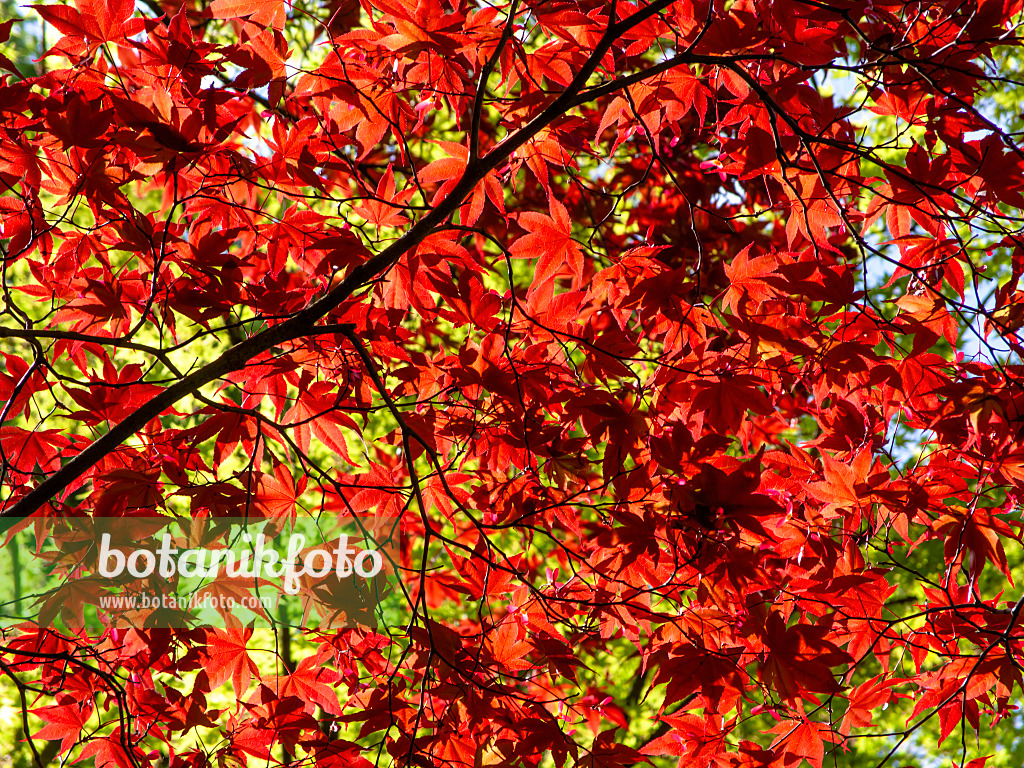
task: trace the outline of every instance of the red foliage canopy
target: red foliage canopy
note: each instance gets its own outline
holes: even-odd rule
[[[60,37],[33,78],[0,58],[0,164],[3,264],[0,502],[5,516],[349,513],[401,519],[403,604],[379,630],[308,628],[274,671],[255,662],[247,634],[215,629],[108,629],[99,639],[24,628],[5,630],[0,666],[43,727],[24,721],[34,739],[117,768],[233,766],[279,761],[327,768],[370,765],[625,765],[666,756],[684,766],[822,766],[828,752],[885,758],[916,734],[985,727],[1007,715],[1020,692],[1024,637],[1010,571],[1020,564],[1024,391],[1021,387],[1024,153],[985,97],[1021,12],[1020,0],[653,0],[514,0],[510,2],[214,0],[205,6],[78,0],[34,9]],[[899,734],[875,745],[881,709],[903,704]],[[231,706],[210,704],[231,680]]]

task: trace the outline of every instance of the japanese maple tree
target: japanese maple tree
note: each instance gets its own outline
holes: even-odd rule
[[[107,628],[98,635],[16,625],[0,631],[0,669],[15,697],[28,766],[66,760],[123,768],[234,766],[618,766],[642,763],[718,768],[901,764],[944,743],[956,765],[982,766],[1021,698],[1024,639],[1020,502],[1024,494],[1024,232],[1024,157],[1018,135],[992,108],[992,91],[1019,87],[1001,61],[1019,45],[1020,0],[514,0],[494,3],[457,0],[80,0],[34,7],[0,25],[0,39],[44,23],[51,45],[35,70],[0,55],[0,289],[0,505],[3,517],[327,515],[399,520],[398,590],[380,625],[276,633],[272,650],[249,629]]]

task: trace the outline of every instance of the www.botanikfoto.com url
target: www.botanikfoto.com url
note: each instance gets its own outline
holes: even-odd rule
[[[210,607],[216,610],[225,610],[230,611],[238,607],[249,609],[261,607],[265,610],[273,608],[275,601],[274,596],[243,596],[237,599],[231,596],[205,593],[180,596],[172,594],[108,595],[100,597],[100,606],[102,610],[123,611],[160,609],[192,611]]]

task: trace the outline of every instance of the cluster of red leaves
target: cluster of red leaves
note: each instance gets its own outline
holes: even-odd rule
[[[236,514],[252,505],[270,515],[326,510],[400,518],[404,537],[402,626],[308,633],[319,650],[278,675],[256,666],[242,634],[211,630],[113,630],[94,642],[41,631],[8,634],[0,659],[45,725],[35,736],[117,768],[234,766],[287,759],[309,765],[625,765],[668,754],[688,766],[822,766],[826,750],[849,750],[884,706],[913,698],[908,730],[936,716],[941,736],[1003,718],[1020,689],[1024,641],[1019,602],[1002,592],[1021,538],[1017,503],[1024,489],[1021,366],[957,353],[963,333],[982,324],[1018,355],[1024,244],[1007,209],[1024,207],[1024,152],[973,105],[987,77],[982,65],[1022,10],[1016,0],[961,2],[718,0],[520,0],[492,6],[452,0],[329,2],[317,10],[279,0],[216,0],[201,8],[161,2],[166,18],[136,16],[133,2],[82,1],[35,9],[60,34],[39,77],[6,76],[0,85],[0,167],[4,292],[0,427],[4,514]],[[900,129],[895,150],[872,146],[854,119],[867,108]],[[985,245],[1007,265],[992,306],[976,300]],[[859,104],[824,95],[818,83],[845,67],[863,78]],[[891,455],[892,439],[910,432],[928,448],[915,463]],[[224,713],[208,707],[210,692],[230,680],[238,701]],[[301,56],[289,47],[293,28],[315,29],[319,46]],[[216,746],[196,747],[193,731],[220,728]],[[629,719],[645,706],[659,719],[655,729]],[[965,232],[1000,233],[979,247]],[[158,680],[184,675],[193,681],[177,689]],[[593,669],[612,652],[616,669]]]

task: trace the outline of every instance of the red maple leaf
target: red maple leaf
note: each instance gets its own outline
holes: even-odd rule
[[[582,248],[572,237],[572,225],[566,207],[553,197],[549,201],[550,216],[533,212],[526,212],[519,214],[516,221],[529,233],[516,241],[510,249],[514,258],[537,259],[536,272],[533,283],[534,287],[550,282],[566,268],[577,277],[582,276],[583,264]]]
[[[212,629],[207,631],[203,656],[206,661],[204,665],[211,686],[216,687],[229,680],[231,681],[236,697],[240,697],[248,690],[253,674],[259,674],[258,668],[249,655],[247,650],[248,642],[252,636],[252,629],[232,629],[216,630]]]

